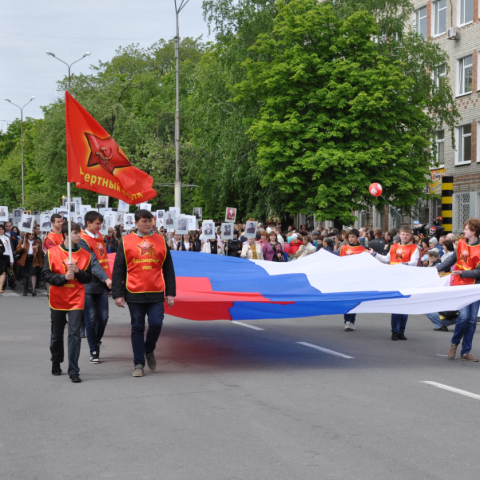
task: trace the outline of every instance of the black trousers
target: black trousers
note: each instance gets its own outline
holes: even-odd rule
[[[80,330],[80,324],[83,317],[83,310],[78,310],[64,311],[51,309],[51,342],[50,347],[52,363],[56,363],[61,364],[64,360],[64,332],[68,313],[68,374],[70,375],[79,373],[78,361],[79,359],[81,343]]]

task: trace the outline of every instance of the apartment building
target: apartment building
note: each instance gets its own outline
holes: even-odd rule
[[[480,133],[478,123],[480,119],[480,84],[477,80],[479,64],[478,57],[480,50],[480,35],[479,0],[444,0],[428,1],[414,0],[415,12],[412,20],[414,28],[427,39],[436,42],[445,50],[449,57],[448,65],[439,65],[434,75],[439,87],[447,75],[454,92],[456,103],[461,119],[455,129],[455,149],[451,140],[451,132],[446,129],[437,132],[435,140],[440,168],[432,170],[432,191],[438,191],[439,181],[443,175],[453,176],[453,206],[452,219],[454,233],[461,233],[464,222],[470,217],[480,217],[480,155],[477,138]],[[441,213],[441,201],[431,200],[428,208],[430,220]]]

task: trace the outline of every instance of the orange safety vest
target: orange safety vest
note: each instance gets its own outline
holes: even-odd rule
[[[466,243],[465,239],[460,239],[457,249],[457,255],[456,270],[460,270],[467,271],[472,270],[476,268],[480,262],[480,245],[475,246],[471,246]],[[453,278],[454,278],[453,283],[454,286],[466,285],[471,285],[475,284],[475,278],[466,278],[462,279],[461,276],[454,275]]]
[[[404,263],[406,263],[410,261],[413,255],[418,248],[417,245],[413,244],[402,245],[400,244],[393,244],[390,249],[390,264],[393,265]]]
[[[104,269],[110,279],[112,278],[112,274],[111,274],[107,252],[104,241],[103,236],[99,233],[97,238],[93,238],[89,235],[83,231],[82,232],[81,237],[88,245],[91,251],[94,252],[97,259],[102,268]]]
[[[346,244],[348,245],[343,245],[340,250],[340,256],[347,256],[352,255],[359,254],[363,253],[366,250],[364,246],[358,245],[353,246]]]
[[[43,244],[43,249],[45,253],[51,248],[54,248],[54,246],[58,246],[62,244],[63,242],[63,235],[60,233],[56,233],[52,231],[45,237]]]
[[[50,285],[49,302],[50,307],[55,310],[62,310],[66,311],[73,310],[83,310],[85,298],[85,289],[84,285],[74,278],[68,281],[62,286],[58,286]],[[66,274],[69,268],[67,268],[69,257],[68,251],[64,250],[60,245],[49,250],[48,255],[50,270],[55,273],[60,274]],[[81,248],[77,251],[72,253],[72,261],[77,265],[80,270],[86,270],[90,263],[92,254]]]
[[[163,275],[163,264],[167,253],[167,249],[164,237],[158,234],[154,233],[148,236],[141,237],[135,233],[132,233],[123,237],[123,245],[127,269],[127,275],[125,284],[128,291],[132,293],[155,293],[164,291],[165,287],[165,283]]]

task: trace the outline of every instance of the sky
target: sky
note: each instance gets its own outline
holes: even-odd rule
[[[87,52],[92,53],[72,67],[72,72],[88,74],[90,65],[111,59],[119,46],[135,44],[145,48],[161,38],[168,40],[175,36],[175,15],[174,0],[75,0],[0,0],[0,130],[6,130],[7,124],[20,116],[20,110],[2,99],[7,98],[19,106],[25,105],[33,95],[37,96],[24,110],[24,117],[43,118],[43,113],[40,107],[49,104],[59,96],[56,82],[68,74],[66,65],[47,55],[45,51],[50,51],[69,64],[80,58]],[[207,26],[202,15],[202,0],[190,0],[180,14],[180,37],[196,37],[203,35],[204,40],[210,39]]]

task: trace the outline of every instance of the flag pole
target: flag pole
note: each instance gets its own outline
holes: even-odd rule
[[[71,232],[71,197],[70,186],[70,182],[67,181],[67,194],[68,216],[68,239],[69,259],[69,263],[73,262],[72,261],[72,253]]]

